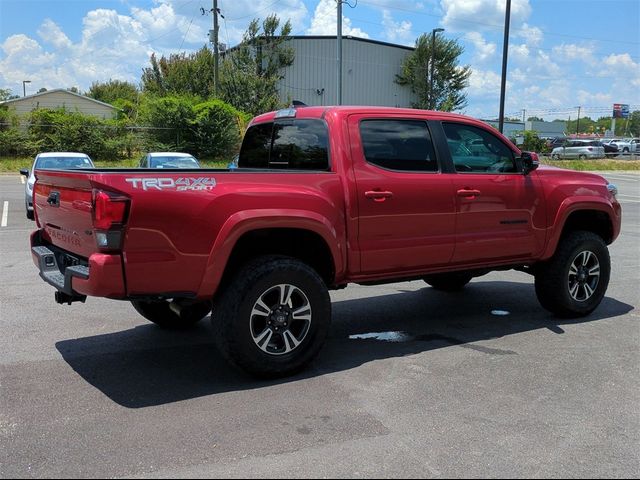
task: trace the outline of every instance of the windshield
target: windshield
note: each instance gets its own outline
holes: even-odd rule
[[[89,168],[93,168],[94,166],[89,157],[85,156],[77,157],[41,157],[36,161],[35,168],[42,169],[68,169]]]
[[[183,157],[164,156],[160,157],[152,157],[150,160],[150,168],[199,168],[199,164],[197,160],[193,157]]]

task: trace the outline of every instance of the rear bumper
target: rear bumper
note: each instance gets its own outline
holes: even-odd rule
[[[71,253],[54,246],[43,241],[40,235],[40,231],[34,231],[31,236],[31,252],[34,263],[39,270],[41,278],[61,292],[72,297],[87,296],[94,296],[121,299],[126,297],[126,293],[121,255],[115,254],[94,253],[87,260],[79,258]]]

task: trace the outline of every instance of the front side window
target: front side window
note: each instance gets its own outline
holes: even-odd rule
[[[443,123],[443,127],[456,172],[467,173],[505,173],[517,171],[513,151],[497,137],[484,129],[464,124],[452,123]]]
[[[365,158],[367,162],[382,168],[396,171],[425,172],[438,172],[438,165],[435,158],[433,146],[426,122],[417,120],[375,119],[377,120],[363,120],[360,124],[360,132]]]

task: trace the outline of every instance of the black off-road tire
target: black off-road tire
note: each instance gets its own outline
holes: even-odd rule
[[[449,292],[462,290],[471,280],[473,276],[464,272],[456,272],[454,273],[448,273],[432,275],[425,277],[424,281],[435,289]]]
[[[574,318],[586,316],[595,310],[601,302],[606,292],[610,276],[610,258],[606,242],[599,236],[589,231],[576,231],[570,233],[561,239],[555,253],[551,259],[536,267],[535,282],[536,295],[541,305],[549,311],[562,318]],[[599,278],[591,296],[580,301],[572,297],[570,291],[571,283],[569,275],[572,265],[583,252],[590,252],[595,255],[599,265]]]
[[[34,212],[33,210],[31,211],[27,210],[26,213],[26,218],[30,220],[35,220]]]
[[[331,323],[331,303],[326,284],[314,269],[300,261],[289,257],[272,255],[257,257],[240,268],[214,300],[212,323],[216,342],[220,351],[229,362],[252,375],[261,378],[275,378],[287,376],[297,373],[316,357],[325,341]],[[278,288],[279,285],[289,285],[294,287],[305,295],[310,307],[310,321],[305,336],[297,346],[287,353],[273,354],[261,349],[268,348],[269,340],[261,346],[257,344],[252,331],[256,317],[252,313],[257,303],[271,289]],[[281,337],[286,345],[288,341]]]
[[[132,300],[131,303],[136,311],[148,320],[163,328],[173,330],[184,330],[193,326],[208,315],[211,310],[211,302],[202,302],[182,307],[179,314],[171,308],[169,300],[155,300],[151,301],[143,300]]]

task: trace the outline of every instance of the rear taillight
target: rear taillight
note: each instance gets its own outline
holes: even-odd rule
[[[121,195],[101,190],[94,189],[92,198],[93,224],[95,231],[96,244],[99,248],[111,250],[120,248],[122,241],[122,231],[127,218],[129,207],[129,198]]]

